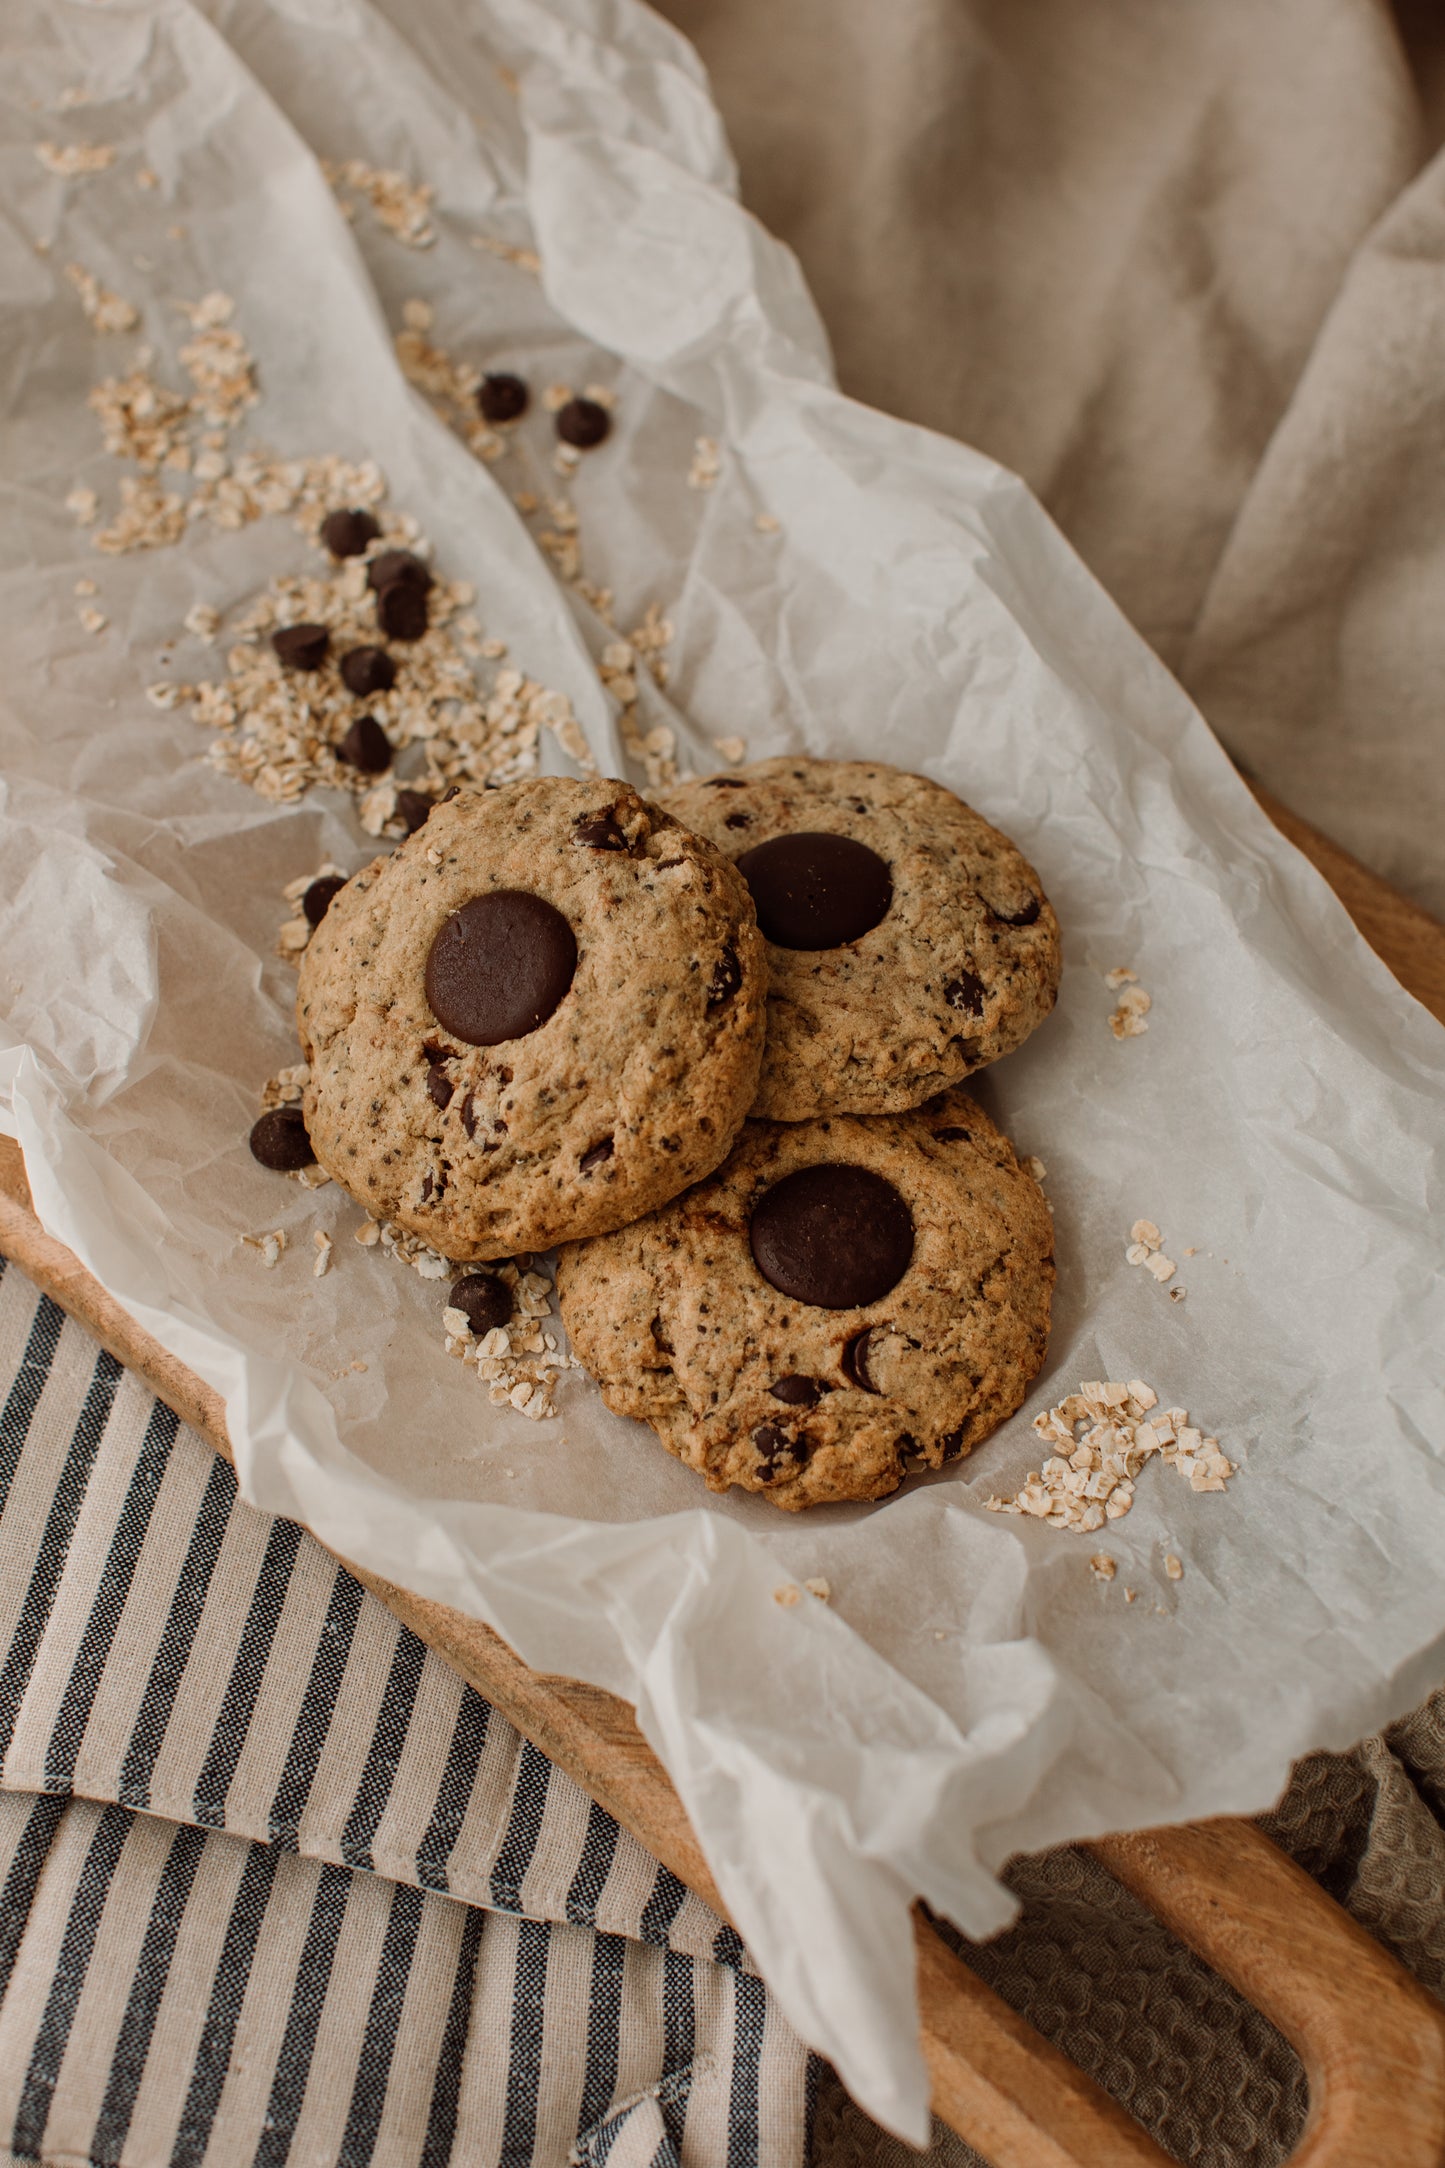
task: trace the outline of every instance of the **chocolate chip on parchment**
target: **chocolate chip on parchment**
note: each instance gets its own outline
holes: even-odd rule
[[[377,646],[363,645],[349,650],[340,660],[340,674],[347,688],[359,698],[390,690],[396,681],[396,665],[390,655]]]
[[[567,919],[543,898],[526,890],[495,890],[471,899],[445,921],[432,943],[425,967],[425,991],[433,1013],[447,1030],[471,1045],[493,1045],[529,1034],[549,1018],[570,988],[577,964],[577,943]]]
[[[555,424],[557,435],[562,442],[578,449],[591,449],[601,444],[611,432],[612,422],[608,409],[599,402],[585,397],[576,397],[566,402],[556,413]]]
[[[340,758],[365,774],[379,774],[392,764],[393,750],[382,726],[373,715],[365,714],[353,720],[336,748]]]
[[[631,846],[617,819],[617,808],[613,806],[579,816],[573,823],[573,841],[576,846],[598,850],[630,853]]]
[[[376,609],[378,626],[387,637],[399,641],[410,642],[420,639],[427,630],[429,612],[428,588],[408,579],[399,579],[377,590]]]
[[[429,795],[403,787],[396,793],[395,812],[402,820],[409,835],[417,833],[427,822],[435,802]]]
[[[742,983],[742,974],[740,962],[734,949],[726,944],[713,971],[708,991],[707,1006],[709,1010],[719,1007],[737,993]]]
[[[824,1381],[802,1374],[793,1373],[782,1376],[768,1388],[769,1395],[785,1405],[813,1407],[829,1388]]]
[[[492,425],[505,424],[519,419],[527,410],[530,395],[527,384],[513,373],[495,372],[484,376],[477,394],[477,404],[483,419]]]
[[[591,1173],[613,1156],[613,1138],[608,1136],[589,1147],[581,1156],[579,1163],[580,1171],[585,1174]]]
[[[268,1170],[282,1172],[298,1171],[314,1163],[315,1157],[301,1108],[292,1104],[270,1109],[256,1121],[249,1134],[249,1144],[253,1157]]]
[[[302,899],[302,910],[308,924],[314,928],[320,924],[335,897],[346,884],[346,876],[335,875],[321,877],[313,881],[306,890]]]
[[[860,938],[883,920],[892,903],[892,880],[887,864],[867,846],[850,837],[824,832],[807,831],[777,837],[742,854],[736,862],[752,893],[761,932],[775,945],[793,950],[814,951],[841,947]]]
[[[881,1298],[899,1281],[911,1260],[915,1226],[908,1206],[893,1184],[871,1170],[848,1163],[822,1162],[788,1175],[767,1190],[753,1210],[750,1227],[751,1254],[764,1278],[782,1293],[811,1306],[832,1309],[860,1308]]]
[[[493,1329],[508,1324],[513,1314],[513,1294],[507,1283],[495,1274],[468,1273],[451,1284],[449,1304],[463,1312],[474,1335],[480,1338]]]
[[[433,575],[424,561],[413,553],[402,549],[392,549],[383,552],[369,562],[367,569],[368,586],[378,592],[396,584],[408,584],[420,587],[423,592],[428,592],[433,584]]]
[[[944,987],[945,1000],[951,1008],[981,1018],[984,1014],[986,991],[982,981],[971,972],[963,971],[957,976],[947,981]]]
[[[426,1089],[429,1097],[439,1109],[445,1110],[452,1098],[455,1087],[439,1065],[431,1064],[429,1068],[426,1083]]]
[[[373,515],[364,509],[340,509],[329,514],[323,523],[320,532],[322,544],[335,559],[342,559],[362,555],[371,542],[380,535],[380,527]]]
[[[312,672],[322,668],[329,650],[330,634],[326,625],[307,622],[284,627],[273,633],[271,643],[275,653],[286,668],[300,672]]]

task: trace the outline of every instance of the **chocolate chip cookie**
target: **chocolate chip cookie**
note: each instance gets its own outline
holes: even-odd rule
[[[301,960],[297,1025],[312,1072],[304,1096],[305,1124],[318,1162],[378,1216],[396,1221],[456,1262],[494,1258],[623,1225],[710,1173],[726,1155],[754,1096],[765,1027],[766,961],[746,884],[721,854],[619,782],[543,778],[455,796],[392,854],[354,876],[332,899]]]
[[[1019,1168],[1010,1145],[966,1095],[951,1091],[908,1113],[871,1120],[836,1115],[794,1125],[750,1120],[726,1164],[711,1178],[624,1230],[563,1248],[556,1286],[573,1347],[614,1410],[643,1421],[715,1491],[739,1484],[792,1511],[823,1502],[877,1499],[896,1489],[911,1466],[937,1467],[968,1452],[1019,1406],[1045,1355],[1054,1275],[1051,1218],[1035,1180]]]
[[[796,1122],[825,1112],[882,1113],[914,1106],[1020,1045],[1055,1004],[1061,964],[1057,921],[1034,872],[1011,842],[956,796],[933,781],[877,763],[819,761],[791,755],[661,792],[660,803],[735,861],[751,888],[769,954],[768,1035],[756,1114]]]

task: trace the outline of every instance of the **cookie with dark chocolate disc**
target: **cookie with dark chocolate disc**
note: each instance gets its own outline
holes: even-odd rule
[[[297,1027],[312,1070],[304,1099],[306,1128],[318,1162],[375,1214],[415,1231],[445,1258],[468,1262],[540,1249],[632,1220],[712,1171],[727,1153],[755,1093],[765,1025],[765,958],[746,884],[724,856],[619,782],[544,778],[439,801],[407,842],[348,881],[332,900],[302,958]]]
[[[751,888],[769,959],[768,1035],[756,1114],[794,1122],[825,1112],[882,1113],[914,1106],[1017,1047],[1047,1015],[1056,998],[1061,966],[1058,924],[1032,868],[1008,839],[941,784],[878,763],[818,761],[793,755],[668,789],[659,802],[735,861]]]
[[[739,1484],[792,1511],[823,1502],[877,1499],[896,1489],[910,1467],[937,1467],[968,1452],[1020,1405],[1046,1354],[1053,1278],[1052,1221],[1036,1181],[1019,1167],[1010,1145],[966,1095],[953,1091],[911,1112],[872,1120],[837,1115],[796,1124],[749,1121],[727,1162],[712,1177],[634,1225],[562,1250],[556,1288],[573,1347],[615,1411],[642,1420],[715,1491]]]

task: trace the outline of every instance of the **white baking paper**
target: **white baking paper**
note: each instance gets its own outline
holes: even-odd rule
[[[842,398],[797,265],[739,207],[719,121],[691,50],[633,0],[211,0],[15,0],[6,22],[3,297],[4,1088],[42,1219],[154,1334],[224,1395],[246,1495],[392,1580],[490,1621],[531,1663],[623,1694],[678,1785],[734,1918],[788,2016],[878,2119],[918,2142],[926,2130],[908,1905],[917,1893],[973,1936],[998,1929],[1012,1908],[995,1872],[1009,1854],[1109,1829],[1264,1807],[1301,1749],[1344,1744],[1411,1705],[1442,1673],[1441,1033],[1368,952],[1323,884],[1260,815],[1205,727],[1019,484],[977,454]],[[692,767],[716,766],[710,740],[891,759],[951,785],[1021,842],[1059,908],[1068,964],[1055,1018],[979,1088],[1022,1151],[1040,1155],[1058,1226],[1059,1292],[1051,1358],[1024,1411],[970,1460],[880,1506],[784,1518],[757,1497],[716,1498],[573,1375],[549,1424],[501,1410],[440,1344],[438,1288],[352,1241],[356,1207],[261,1172],[244,1146],[261,1080],[291,1059],[291,971],[272,954],[282,885],[329,855],[351,868],[374,849],[336,792],[281,810],[204,764],[207,732],[144,697],[156,677],[219,675],[222,657],[180,630],[194,601],[236,611],[308,550],[285,517],[111,559],[63,507],[77,484],[117,500],[86,393],[147,340],[174,381],[184,302],[221,289],[257,361],[262,395],[237,442],[375,460],[520,665],[569,696],[605,768],[620,759],[613,713],[593,667],[608,632],[540,552],[512,504],[517,464],[482,465],[405,384],[391,349],[406,299],[432,303],[438,342],[475,363],[617,391],[617,431],[572,485],[586,570],[631,626],[655,603],[674,626],[669,697],[649,695],[642,722],[673,721]],[[1086,1379],[1135,1377],[1188,1408],[1241,1468],[1225,1495],[1202,1496],[1155,1463],[1130,1514],[1091,1538],[984,1511],[1041,1460],[1028,1419]],[[318,160],[361,159],[433,186],[434,246],[406,247],[361,204],[347,223]],[[135,334],[94,333],[62,268],[73,260],[143,308]],[[1115,1040],[1103,972],[1126,963],[1154,997],[1147,1036]],[[1156,1221],[1187,1300],[1125,1261],[1131,1222]],[[107,169],[63,179],[36,152],[41,142],[114,146]],[[292,1242],[273,1271],[239,1238],[280,1225]],[[698,437],[720,446],[714,487],[687,484]],[[833,1599],[779,1606],[776,1589],[821,1574]],[[551,444],[540,408],[522,430],[536,472]],[[314,1230],[335,1235],[334,1269],[312,1277]],[[539,252],[541,280],[497,248]]]

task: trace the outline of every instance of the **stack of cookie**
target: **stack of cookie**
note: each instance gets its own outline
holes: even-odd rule
[[[557,1294],[574,1349],[614,1409],[643,1420],[717,1491],[738,1483],[787,1508],[887,1495],[913,1466],[935,1467],[967,1451],[1017,1407],[1045,1355],[1053,1273],[1051,1220],[1037,1186],[959,1083],[1022,1042],[1053,1006],[1060,969],[1058,926],[1032,870],[1008,840],[939,784],[880,765],[785,758],[675,788],[648,804],[623,783],[552,778],[457,795],[396,851],[353,877],[330,901],[302,962],[296,1015],[310,1071],[303,1113],[314,1157],[373,1213],[415,1232],[444,1257],[472,1264],[561,1245]]]

